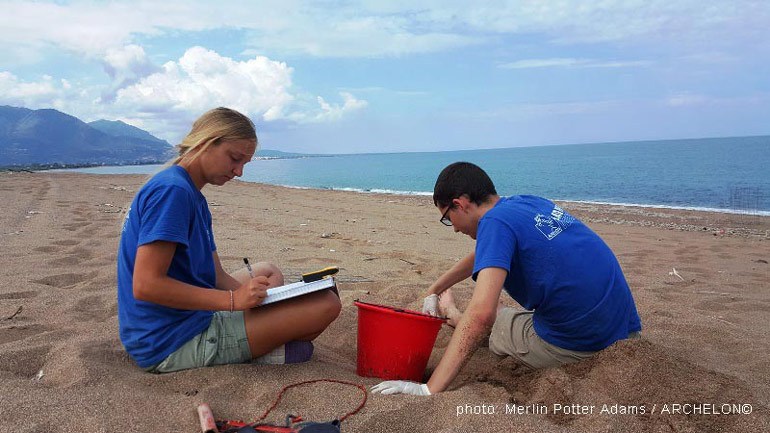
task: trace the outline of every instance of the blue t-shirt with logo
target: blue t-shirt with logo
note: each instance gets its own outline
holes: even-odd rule
[[[157,241],[169,241],[177,244],[167,275],[179,281],[203,288],[214,288],[216,284],[216,274],[213,256],[216,247],[213,237],[211,215],[205,198],[197,188],[184,168],[174,165],[156,174],[137,193],[127,213],[123,226],[117,262],[119,331],[121,340],[126,350],[141,368],[155,366],[192,338],[208,328],[213,312],[171,308],[144,301],[136,300],[133,295],[133,271],[138,247]]]
[[[503,286],[507,293],[527,310],[534,310],[533,319],[535,332],[545,341],[564,349],[580,351],[595,351],[603,349],[634,332],[641,330],[641,324],[632,295],[616,257],[602,239],[583,223],[549,200],[540,197],[523,195],[501,198],[480,220],[478,225],[473,278],[484,268],[495,267],[509,271]]]

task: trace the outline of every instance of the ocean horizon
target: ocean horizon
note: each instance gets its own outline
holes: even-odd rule
[[[467,161],[479,165],[490,175],[500,195],[533,194],[560,201],[720,212],[770,216],[770,140],[770,136],[737,137],[581,144],[436,152],[374,153],[309,156],[305,157],[256,159],[246,165],[241,180],[297,188],[338,190],[365,193],[420,195],[430,196],[437,176],[446,165],[458,161]],[[151,174],[159,170],[163,165],[107,166],[61,170],[98,174]]]

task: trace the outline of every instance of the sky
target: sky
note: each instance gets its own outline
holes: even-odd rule
[[[84,120],[123,120],[176,145],[197,117],[210,108],[227,106],[245,113],[255,122],[261,148],[304,153],[342,153],[434,151],[599,142],[758,135],[770,134],[770,2],[766,0],[578,0],[466,1],[444,0],[298,1],[294,0],[240,1],[153,0],[107,1],[0,1],[0,104],[36,109],[54,108]]]

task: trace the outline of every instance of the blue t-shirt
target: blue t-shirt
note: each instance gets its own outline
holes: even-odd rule
[[[533,318],[535,333],[546,341],[564,349],[580,351],[595,351],[603,349],[634,332],[641,330],[641,324],[632,295],[616,257],[600,237],[584,224],[549,200],[534,196],[513,196],[502,199],[481,218],[478,225],[473,278],[484,268],[495,267],[509,271],[503,286],[509,295],[527,310],[534,310]]]
[[[126,350],[141,368],[155,366],[192,338],[208,328],[214,312],[177,309],[135,299],[133,295],[133,272],[138,247],[156,241],[176,242],[177,246],[167,275],[179,281],[203,288],[214,288],[216,284],[216,274],[213,256],[216,247],[213,237],[211,215],[205,198],[195,186],[186,170],[179,166],[174,165],[156,174],[137,193],[127,213],[123,226],[117,261],[119,330],[121,340]]]

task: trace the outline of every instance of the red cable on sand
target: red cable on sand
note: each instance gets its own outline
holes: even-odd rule
[[[324,382],[336,383],[354,386],[363,392],[363,399],[356,409],[342,416],[338,421],[341,422],[360,411],[365,405],[368,399],[368,393],[365,386],[355,383],[341,380],[331,379],[317,379],[296,383],[283,387],[273,403],[258,420],[250,423],[246,423],[241,421],[225,420],[216,421],[218,427],[225,429],[221,431],[235,431],[230,429],[243,427],[248,425],[256,428],[264,426],[258,423],[265,419],[273,409],[277,407],[280,402],[285,391],[291,388],[313,383]],[[281,429],[272,431],[294,431],[291,426],[285,427],[271,426],[270,429]],[[292,422],[298,422],[302,419],[301,416],[296,416]]]
[[[354,386],[360,389],[363,393],[363,399],[360,405],[353,411],[342,416],[339,420],[341,422],[360,411],[366,404],[368,397],[367,389],[362,385],[355,383],[341,380],[331,379],[315,379],[317,380],[312,380],[295,383],[282,388],[273,404],[267,410],[263,415],[252,424],[254,424],[265,419],[269,414],[280,403],[283,393],[291,388],[307,384],[322,382],[338,383],[341,384]]]

